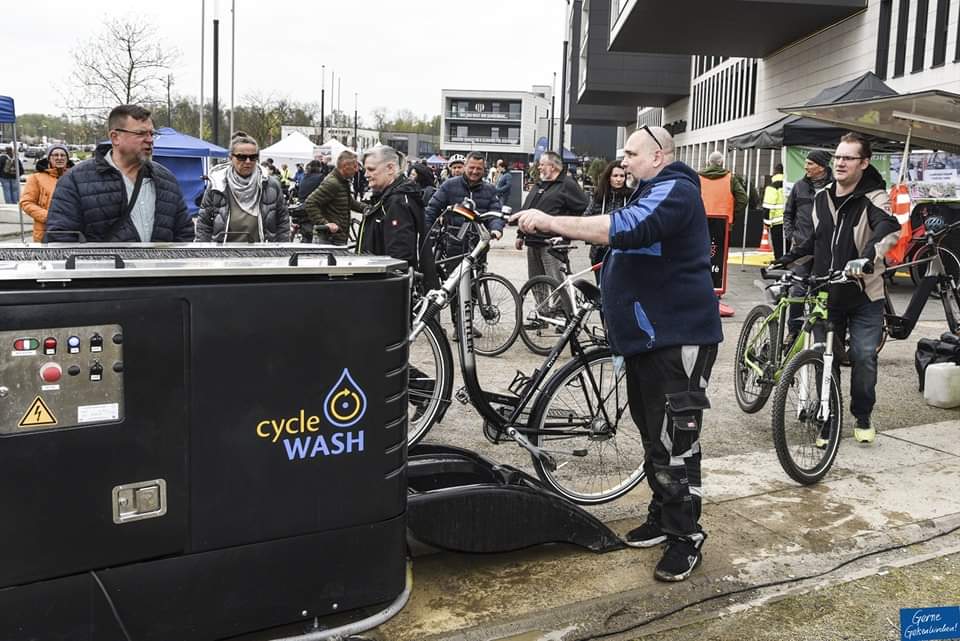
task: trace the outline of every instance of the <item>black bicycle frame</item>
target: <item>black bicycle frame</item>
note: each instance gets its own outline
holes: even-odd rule
[[[542,384],[565,348],[569,343],[573,357],[580,358],[585,353],[577,337],[577,333],[588,311],[586,307],[579,309],[572,322],[568,323],[563,333],[541,366],[534,370],[519,398],[483,390],[478,379],[473,341],[472,269],[464,272],[459,284],[458,303],[460,307],[457,322],[460,336],[459,351],[464,386],[473,405],[483,418],[496,428],[497,438],[511,425],[521,433],[538,431],[520,423],[520,418],[528,405],[536,396]],[[509,416],[505,417],[494,409],[491,402],[513,408]],[[600,391],[591,370],[587,369],[587,375],[594,390]],[[468,255],[464,260],[472,263],[477,259]],[[599,408],[606,414],[605,405]],[[610,424],[609,417],[605,415],[605,420]]]

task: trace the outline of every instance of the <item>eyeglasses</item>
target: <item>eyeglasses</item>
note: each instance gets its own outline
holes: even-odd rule
[[[130,130],[122,128],[116,128],[113,130],[117,131],[127,133],[135,136],[144,138],[149,137],[156,138],[162,135],[159,131],[153,130]]]
[[[839,155],[834,157],[834,161],[842,163],[847,163],[855,161],[864,159],[864,157],[856,156],[849,156]]]
[[[259,158],[259,154],[232,154],[234,158],[241,162],[256,162]]]
[[[663,146],[660,142],[656,137],[648,125],[644,124],[641,128],[647,132],[657,145],[660,150],[663,151]]]

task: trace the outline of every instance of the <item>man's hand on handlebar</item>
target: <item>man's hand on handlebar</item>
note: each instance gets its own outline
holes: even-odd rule
[[[859,258],[847,262],[843,271],[846,276],[850,277],[861,278],[865,275],[873,272],[873,266],[870,260],[866,258]]]
[[[497,240],[499,240],[502,236],[502,232],[498,230],[491,230],[490,232],[492,239]]]
[[[335,223],[329,223],[325,226],[327,226],[327,230],[331,233],[337,233],[339,230],[339,226]]]

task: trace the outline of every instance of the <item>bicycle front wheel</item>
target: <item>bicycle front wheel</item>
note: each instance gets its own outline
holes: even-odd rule
[[[548,355],[564,331],[566,320],[563,312],[564,302],[567,297],[556,280],[549,276],[541,275],[529,279],[520,290],[522,324],[520,338],[530,351],[540,355]]]
[[[407,441],[409,446],[413,446],[423,438],[434,424],[440,420],[449,406],[451,399],[453,379],[453,358],[449,342],[436,319],[429,319],[408,350],[408,424]]]
[[[768,305],[758,305],[749,312],[744,320],[736,348],[734,367],[734,384],[737,402],[741,409],[747,413],[755,413],[764,407],[773,388],[772,383],[763,380],[763,373],[770,368],[770,363],[774,350],[774,339],[775,333],[771,325],[764,322],[774,312]]]
[[[824,367],[823,355],[819,351],[805,350],[792,359],[786,366],[775,390],[772,412],[773,439],[779,461],[785,472],[796,482],[807,485],[818,482],[827,474],[837,455],[842,432],[843,406],[839,382],[836,376],[832,375],[828,402],[829,414],[823,421],[819,418]]]
[[[474,285],[473,304],[474,349],[477,354],[485,356],[495,356],[503,353],[509,349],[515,341],[520,331],[520,300],[516,288],[504,277],[491,273],[486,273],[477,278]]]
[[[548,380],[532,414],[527,435],[531,442],[548,452],[557,464],[554,470],[533,456],[533,463],[539,477],[557,493],[579,505],[594,505],[608,502],[624,495],[644,479],[644,450],[640,432],[629,411],[625,370],[616,373],[610,350],[605,348],[591,351],[567,363]]]
[[[950,332],[955,334],[960,333],[960,278],[955,278],[951,284],[946,281],[942,281],[939,287],[941,300],[944,310],[945,316]]]

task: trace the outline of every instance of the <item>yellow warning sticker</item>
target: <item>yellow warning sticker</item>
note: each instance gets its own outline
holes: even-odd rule
[[[20,428],[30,427],[53,426],[57,425],[57,420],[51,411],[40,396],[37,396],[23,416],[18,424]]]

